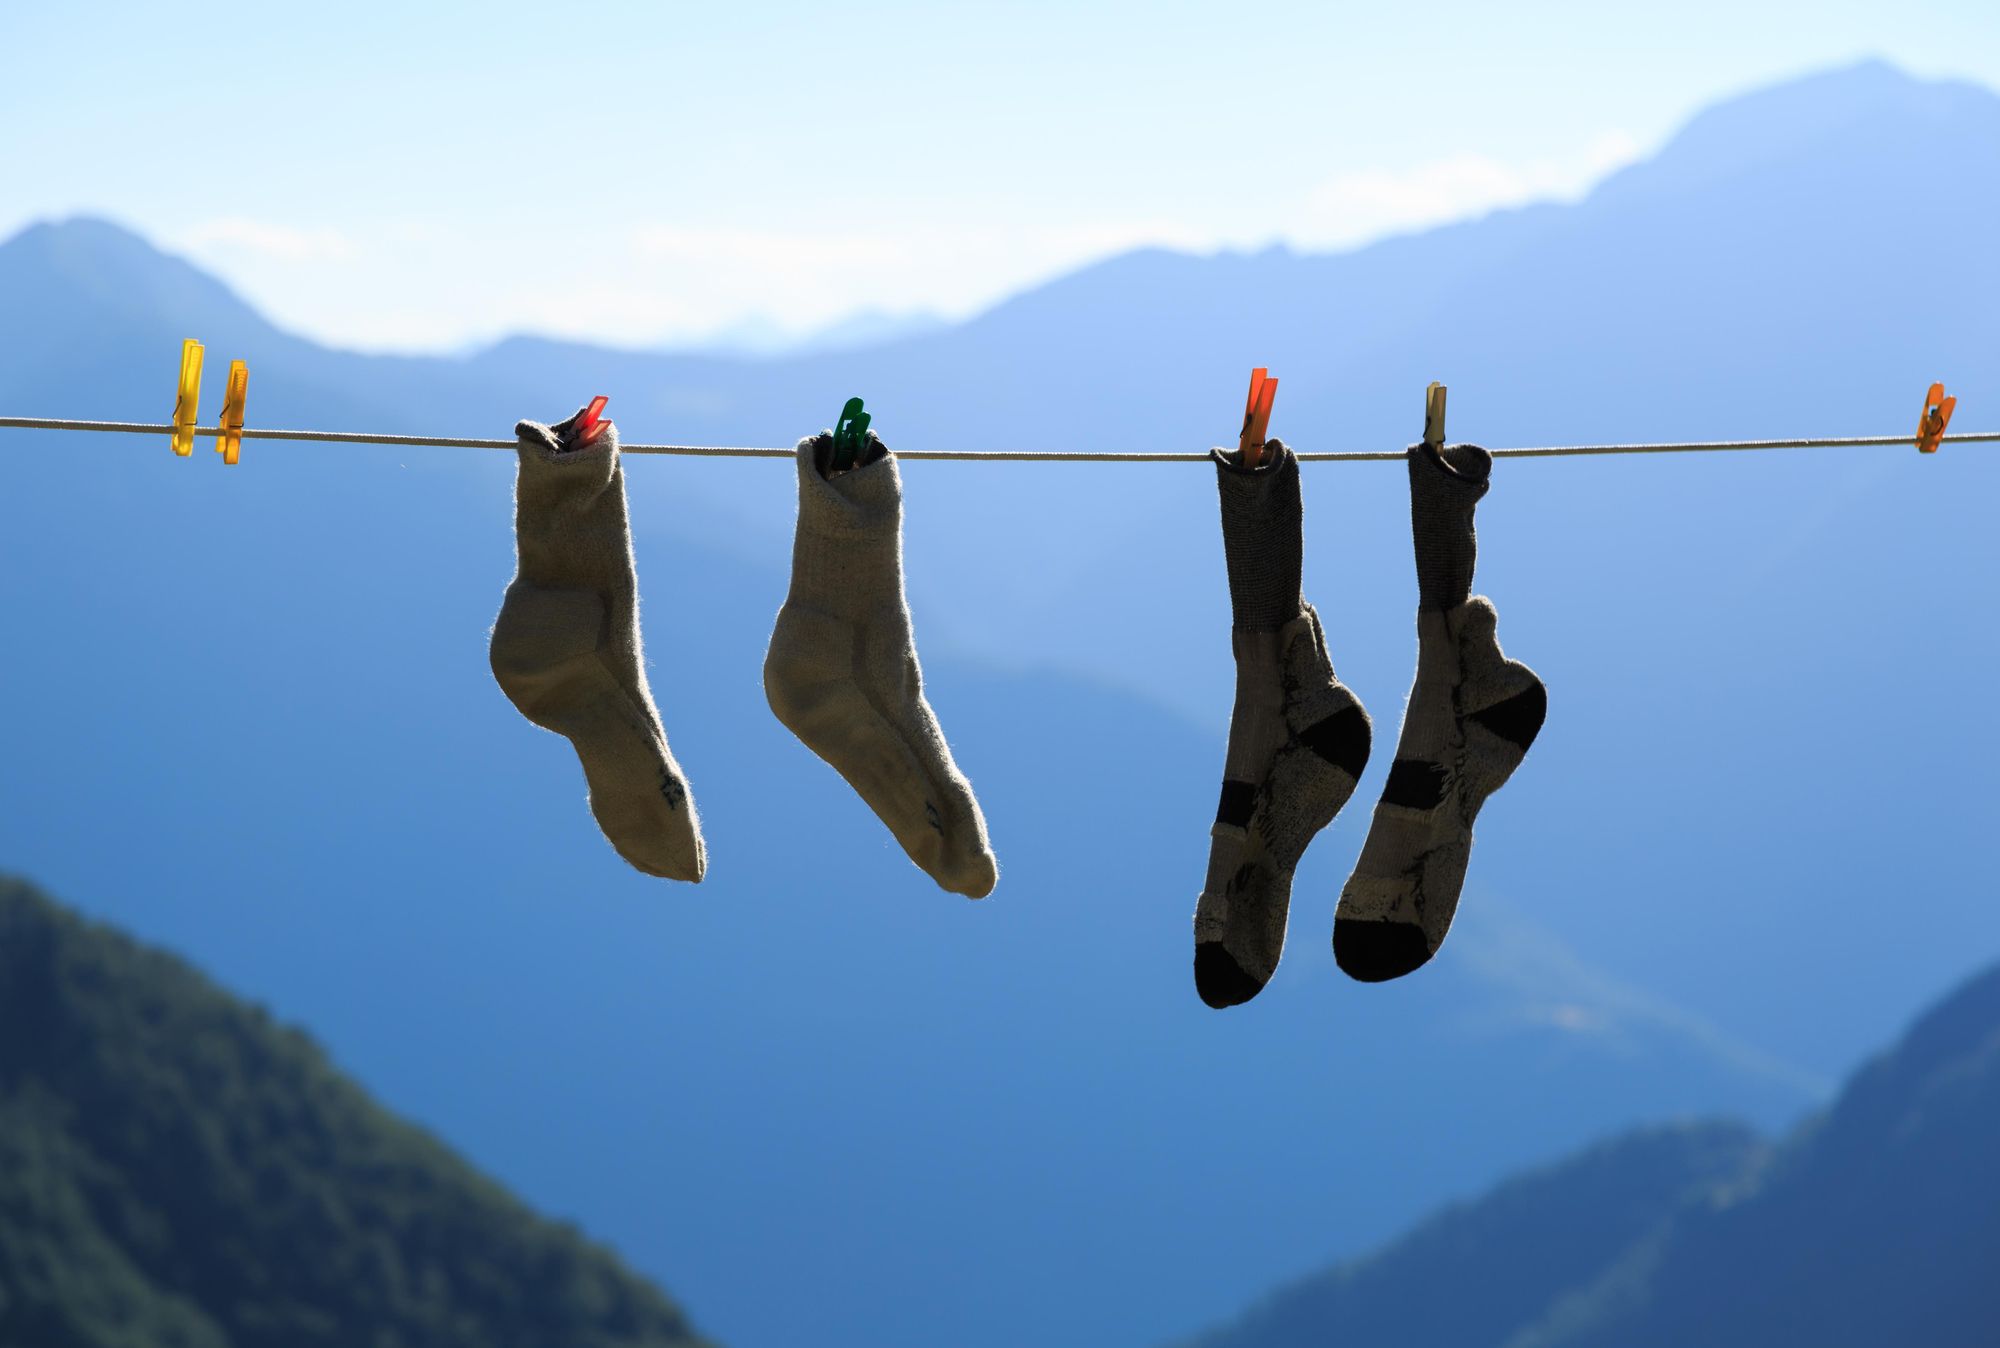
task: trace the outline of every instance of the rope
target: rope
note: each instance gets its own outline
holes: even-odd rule
[[[1863,437],[1819,437],[1748,440],[1520,447],[1491,450],[1495,457],[1527,458],[1629,454],[1746,451],[1916,445],[1914,435]],[[1004,450],[898,450],[894,456],[904,460],[949,460],[983,462],[1086,462],[1109,463],[1209,462],[1208,453],[1178,452],[1088,452]],[[516,440],[342,432],[243,428],[243,440],[511,450]],[[115,433],[167,436],[175,429],[171,424],[0,417],[0,428]],[[737,458],[793,458],[795,448],[646,444],[620,444],[623,454]],[[1396,461],[1405,458],[1403,450],[1388,451],[1300,452],[1295,456],[1302,462]],[[2000,432],[1945,434],[1939,442],[1956,444],[2000,442]],[[220,433],[214,427],[195,427],[194,435],[214,438]]]

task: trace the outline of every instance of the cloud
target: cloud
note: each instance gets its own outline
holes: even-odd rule
[[[1343,173],[1309,191],[1302,220],[1292,234],[1294,241],[1312,247],[1347,247],[1389,235],[1438,225],[1537,200],[1575,200],[1610,171],[1635,161],[1643,148],[1630,134],[1614,131],[1598,134],[1577,153],[1564,159],[1512,163],[1480,155],[1459,155],[1398,169],[1380,169]]]
[[[299,228],[237,216],[210,219],[180,233],[179,242],[189,250],[205,254],[246,254],[263,259],[287,263],[340,262],[352,259],[357,251],[347,235],[333,228]]]

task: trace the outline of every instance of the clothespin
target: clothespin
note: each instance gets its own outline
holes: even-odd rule
[[[1923,411],[1915,439],[1918,450],[1923,453],[1936,453],[1955,409],[1956,397],[1945,397],[1943,383],[1932,383],[1927,392]]]
[[[576,419],[572,427],[572,433],[579,448],[591,443],[601,431],[603,411],[609,400],[606,395],[597,395]]]
[[[1434,449],[1441,448],[1445,441],[1446,386],[1433,380],[1427,387],[1425,398],[1425,423],[1423,441]]]
[[[1268,426],[1279,380],[1269,376],[1266,367],[1256,367],[1252,372],[1243,423],[1239,438],[1239,452],[1244,466],[1255,468],[1262,463]]]
[[[871,416],[863,410],[863,399],[854,396],[845,403],[833,432],[833,449],[830,467],[833,472],[843,472],[853,467],[866,447]]]
[[[171,444],[175,454],[186,458],[191,454],[197,420],[204,351],[199,340],[184,339],[179,376],[177,398],[173,414]]]
[[[241,360],[232,361],[226,386],[225,401],[218,423],[216,450],[223,455],[225,465],[237,465],[239,458],[247,392],[247,363]]]

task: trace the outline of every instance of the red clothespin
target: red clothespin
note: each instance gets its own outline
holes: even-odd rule
[[[1239,450],[1244,466],[1259,467],[1263,459],[1268,427],[1279,380],[1268,376],[1267,367],[1257,367],[1252,371],[1243,424],[1239,439]]]
[[[1945,397],[1943,383],[1933,383],[1926,394],[1924,408],[1915,438],[1918,450],[1923,453],[1936,453],[1957,404],[1955,397]]]
[[[578,447],[590,444],[600,432],[603,424],[602,413],[608,402],[608,396],[600,395],[593,398],[586,408],[577,418],[571,430]]]

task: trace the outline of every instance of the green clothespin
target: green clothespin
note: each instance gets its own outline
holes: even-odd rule
[[[863,409],[863,399],[854,396],[845,403],[833,433],[831,469],[836,472],[846,471],[854,467],[867,445],[867,433],[871,418]]]

